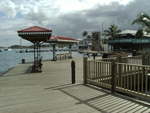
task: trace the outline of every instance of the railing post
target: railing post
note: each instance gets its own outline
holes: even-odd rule
[[[116,61],[114,59],[112,62],[112,69],[111,67],[112,71],[111,69],[112,75],[112,83],[111,81],[112,85],[111,90],[112,93],[116,93],[116,81],[117,83],[116,78]]]
[[[83,84],[86,85],[87,83],[87,57],[83,57]]]
[[[143,75],[143,80],[145,83],[145,77],[146,79],[145,74],[145,67],[143,67],[142,70],[142,72],[144,76]],[[145,65],[145,54],[142,54],[142,65]]]
[[[145,65],[145,54],[142,54],[142,65]]]
[[[121,65],[117,65],[119,66],[118,69],[119,67],[118,71],[118,75],[119,83],[118,83],[120,87],[121,85],[121,71],[122,73],[121,68],[122,70]],[[121,62],[121,54],[120,56],[119,54],[117,59],[120,64]],[[116,68],[117,68],[117,67],[116,66]]]
[[[118,55],[117,58],[117,60],[120,64],[121,62],[121,55]]]

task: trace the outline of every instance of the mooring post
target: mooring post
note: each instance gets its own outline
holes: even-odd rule
[[[72,84],[75,84],[75,61],[73,59],[71,63],[72,73]]]
[[[112,63],[112,69],[111,67],[112,71],[111,69],[112,75],[112,83],[111,81],[112,85],[111,90],[112,93],[116,93],[116,67],[115,60],[113,60]]]

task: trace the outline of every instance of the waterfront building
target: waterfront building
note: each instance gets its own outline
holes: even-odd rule
[[[124,31],[123,31],[119,33],[116,35],[115,35],[114,39],[109,40],[108,42],[109,46],[112,46],[113,51],[116,50],[130,51],[134,50],[134,49],[138,51],[139,50],[143,50],[150,51],[150,34],[147,34],[145,31],[143,37],[141,38],[137,38],[135,34],[136,34],[137,31],[135,30],[126,30]]]
[[[91,38],[89,39],[85,38],[87,39],[79,39],[78,38],[79,42],[73,45],[72,48],[74,50],[78,50],[81,49],[79,50],[83,49],[87,49],[91,50],[92,44],[92,39]]]

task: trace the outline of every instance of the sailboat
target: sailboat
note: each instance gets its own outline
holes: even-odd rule
[[[5,50],[3,51],[11,51],[13,49],[8,48],[8,38],[7,41],[7,47],[3,49]]]
[[[23,53],[27,51],[24,49],[22,49],[21,38],[20,39],[20,49],[16,50],[16,53]]]

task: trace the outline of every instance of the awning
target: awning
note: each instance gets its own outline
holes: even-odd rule
[[[46,42],[53,43],[75,43],[79,42],[79,40],[69,37],[59,36],[51,36],[49,40]]]

